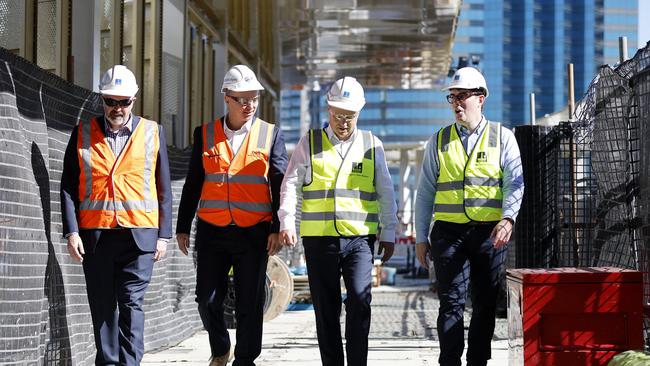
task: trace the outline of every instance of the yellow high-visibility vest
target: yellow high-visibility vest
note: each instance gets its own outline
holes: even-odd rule
[[[300,236],[356,236],[377,234],[379,208],[374,184],[375,172],[374,137],[369,131],[358,130],[346,155],[342,157],[331,143],[324,130],[309,130],[312,173],[311,183],[302,187],[303,196]]]
[[[440,171],[437,181],[437,186],[434,209],[434,220],[438,220],[456,223],[466,223],[470,221],[486,222],[500,221],[502,213],[502,180],[503,174],[500,162],[501,156],[501,127],[500,123],[488,122],[470,156],[466,153],[461,140],[454,125],[447,126],[437,134],[437,153]]]

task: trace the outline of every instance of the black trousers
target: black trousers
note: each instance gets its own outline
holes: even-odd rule
[[[142,308],[143,299],[151,278],[154,263],[153,253],[141,251],[135,242],[129,229],[103,230],[94,251],[89,246],[83,259],[83,265],[97,351],[95,362],[98,365],[125,365],[134,366],[139,365],[144,353],[144,342],[143,337],[145,317]]]
[[[269,223],[261,223],[252,227],[244,228],[235,226],[217,227],[198,219],[196,239],[197,261],[197,276],[196,299],[203,324],[208,333],[212,356],[221,356],[230,349],[230,339],[224,319],[224,309],[223,305],[227,290],[229,270],[233,267],[236,304],[235,305],[235,315],[237,324],[234,366],[254,365],[254,360],[261,354],[262,338],[263,309],[265,298],[264,288],[268,256],[266,248],[270,227]]]
[[[490,235],[496,223],[474,224],[459,224],[436,221],[431,232],[430,240],[436,276],[437,276],[440,307],[437,324],[440,347],[439,365],[460,366],[464,345],[463,317],[467,294],[468,284],[471,283],[472,307],[472,316],[468,333],[467,366],[486,365],[491,356],[491,340],[494,332],[497,295],[500,287],[499,273],[505,259],[506,247],[494,249]]]
[[[374,236],[362,237],[303,237],[310,289],[315,312],[318,341],[323,366],[344,366],[344,358],[340,325],[340,317],[342,300],[340,282],[342,274],[347,291],[345,302],[346,316],[345,330],[347,361],[349,366],[363,366],[367,365],[368,339],[371,317],[371,296]]]

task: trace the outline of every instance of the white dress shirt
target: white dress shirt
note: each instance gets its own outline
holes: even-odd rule
[[[236,130],[231,130],[227,125],[227,124],[224,120],[223,124],[223,128],[229,144],[233,152],[233,156],[236,155],[242,144],[251,127],[253,119],[256,117],[252,117],[254,118],[245,123],[240,129]]]
[[[287,168],[281,188],[280,208],[278,212],[280,223],[280,230],[291,230],[295,231],[296,213],[298,198],[302,196],[302,189],[303,185],[311,183],[311,163],[309,133],[300,139],[292,155]],[[392,180],[385,159],[385,155],[381,141],[373,135],[375,148],[375,188],[379,205],[379,222],[381,229],[379,240],[394,243],[397,229],[397,208]],[[325,130],[329,140],[343,158],[358,134],[357,128],[346,141],[339,141],[329,125]]]

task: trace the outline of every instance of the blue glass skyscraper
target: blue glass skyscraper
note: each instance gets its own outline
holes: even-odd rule
[[[628,40],[628,53],[635,54],[637,42],[637,18],[638,0],[574,0],[570,1],[556,0],[526,0],[508,1],[491,1],[485,11],[485,32],[483,65],[491,95],[486,107],[486,115],[503,121],[510,126],[529,123],[530,117],[529,93],[536,93],[536,115],[540,116],[562,110],[567,104],[568,92],[567,64],[572,62],[574,69],[575,97],[580,99],[596,73],[599,66],[606,63],[611,64],[618,62],[618,37],[625,36]],[[500,114],[496,108],[502,108]]]

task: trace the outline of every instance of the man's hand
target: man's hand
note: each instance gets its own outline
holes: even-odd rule
[[[158,261],[163,258],[166,252],[167,240],[164,240],[159,238],[157,241],[156,245],[156,249],[154,255],[154,261]]]
[[[383,255],[381,259],[382,264],[383,264],[389,260],[392,256],[394,252],[394,248],[395,244],[393,242],[381,241],[379,244],[378,253],[376,254],[381,255],[383,251]]]
[[[499,221],[492,231],[490,237],[493,241],[493,245],[495,249],[501,248],[508,243],[512,233],[513,226],[512,222],[508,219],[503,219]]]
[[[269,257],[278,253],[282,247],[282,245],[280,241],[280,234],[278,233],[272,233],[268,235],[267,242],[267,250]]]
[[[282,230],[280,233],[280,240],[283,245],[292,247],[296,244],[297,240],[297,236],[295,230]]]
[[[82,264],[83,260],[83,256],[85,253],[83,244],[82,240],[76,232],[75,234],[69,235],[67,239],[67,248],[71,257],[76,261]]]
[[[422,267],[426,268],[428,271],[429,267],[429,263],[431,254],[430,247],[429,243],[426,242],[416,243],[416,255],[418,260]]]
[[[190,235],[185,233],[176,233],[176,238],[179,250],[185,255],[188,255],[188,253],[190,242]]]

